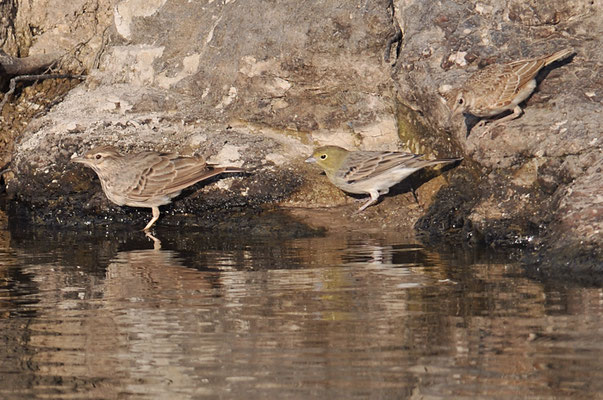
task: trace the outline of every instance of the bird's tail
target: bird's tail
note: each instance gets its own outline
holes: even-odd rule
[[[562,50],[561,50],[554,53],[548,56],[545,61],[545,66],[550,64],[558,60],[566,58],[573,54],[574,54],[574,50],[571,48],[567,48]]]
[[[427,167],[440,164],[449,164],[457,162],[463,160],[463,157],[460,157],[456,158],[444,158],[440,159],[428,160],[420,159],[416,161],[416,167],[421,168]]]
[[[217,175],[221,173],[232,173],[243,172],[247,172],[245,169],[237,167],[229,166],[221,167],[210,164],[206,165],[210,168],[211,168],[210,173],[211,171],[212,176]]]
[[[463,160],[463,157],[460,157],[456,158],[447,158],[431,160],[425,160],[432,164],[451,163]]]

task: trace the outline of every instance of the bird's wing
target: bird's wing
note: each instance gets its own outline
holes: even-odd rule
[[[410,168],[417,168],[417,161],[423,155],[399,152],[352,152],[342,167],[342,177],[350,183],[351,183],[374,177],[398,167],[403,166]]]
[[[191,157],[182,157],[172,154],[140,153],[140,165],[145,167],[144,168],[133,185],[129,189],[128,197],[143,199],[151,196],[162,195],[169,196],[178,194],[181,190],[198,182],[223,172],[223,168],[208,169],[204,160],[199,158]]]
[[[504,65],[504,72],[501,76],[502,81],[501,84],[502,89],[498,103],[502,105],[511,102],[527,83],[534,79],[540,70],[544,67],[557,60],[565,58],[572,54],[574,50],[567,48],[549,55],[530,59],[526,59],[513,62]]]
[[[508,90],[512,90],[515,94],[530,81],[535,78],[539,71],[545,66],[546,58],[538,58],[527,60],[523,60],[511,63],[509,66],[510,71],[513,77],[510,81],[510,84]]]
[[[497,76],[492,78],[496,81],[491,83],[495,87],[500,89],[494,92],[498,95],[494,100],[493,108],[502,107],[506,106],[511,103],[526,84],[531,81],[545,64],[545,58],[534,58],[536,59],[522,60],[502,65],[501,71]]]

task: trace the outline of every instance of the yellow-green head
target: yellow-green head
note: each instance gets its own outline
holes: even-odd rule
[[[313,155],[304,161],[310,163],[315,163],[323,169],[327,175],[331,175],[340,169],[348,156],[349,151],[343,148],[336,146],[324,146],[314,150]]]

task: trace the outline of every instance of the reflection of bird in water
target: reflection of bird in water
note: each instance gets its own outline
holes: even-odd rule
[[[161,248],[161,241],[153,235],[148,231],[145,231],[145,236],[153,241],[153,250],[160,250]]]
[[[185,266],[178,253],[174,251],[155,248],[156,249],[136,250],[118,252],[107,267],[105,286],[104,291],[106,297],[118,299],[142,298],[151,300],[162,296],[162,292],[168,290],[175,290],[181,296],[186,294],[187,288],[195,292],[207,290],[211,292],[212,284],[205,273]]]
[[[190,365],[181,363],[182,359],[198,360],[204,357],[212,357],[224,351],[219,342],[200,345],[199,331],[202,326],[214,324],[214,313],[205,311],[212,307],[215,291],[212,284],[212,276],[208,273],[185,267],[177,252],[157,249],[119,251],[106,268],[106,276],[102,284],[103,289],[102,308],[90,315],[109,314],[115,326],[114,333],[120,361],[132,367],[132,381],[136,382],[138,377],[145,382],[145,388],[161,385],[161,390],[165,388],[164,384],[177,377],[178,383],[184,387],[194,387],[199,384],[190,376]],[[148,381],[148,371],[152,371],[152,378]]]
[[[351,242],[346,250],[346,258],[354,263],[358,262],[375,265],[392,266],[413,266],[417,265],[418,254],[423,254],[424,250],[423,246],[410,244],[406,246],[381,245],[375,241],[374,243],[362,243],[352,244]]]
[[[434,278],[440,281],[448,276],[442,274],[443,268],[429,268],[432,267],[440,267],[448,263],[441,259],[438,253],[428,251],[419,244],[389,245],[380,245],[378,240],[371,243],[363,243],[364,239],[359,243],[348,243],[343,260],[343,265],[356,267],[377,272],[382,276],[395,277],[402,280],[395,287],[402,288],[407,288],[432,284]]]

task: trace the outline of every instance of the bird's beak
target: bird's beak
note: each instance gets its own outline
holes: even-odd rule
[[[450,112],[450,115],[453,116],[457,115],[462,112],[462,107],[460,105],[456,105],[455,103],[455,105]]]
[[[446,125],[450,125],[450,121],[451,122],[454,115],[455,115],[454,112],[450,111],[449,114],[449,115]]]
[[[88,163],[88,160],[86,158],[80,157],[74,157],[70,159],[70,162],[86,164]]]
[[[310,157],[306,159],[305,162],[308,163],[316,163],[316,159],[314,157]]]
[[[453,118],[457,115],[462,113],[462,107],[458,105],[455,104],[450,110],[448,119],[447,124],[449,125]]]

